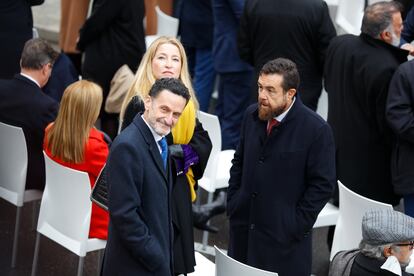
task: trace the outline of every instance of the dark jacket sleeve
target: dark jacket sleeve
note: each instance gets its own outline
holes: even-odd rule
[[[105,0],[94,4],[92,14],[86,21],[82,27],[80,31],[79,40],[77,46],[78,50],[84,51],[87,45],[98,38],[108,27],[118,15],[122,10],[125,5],[125,0]]]
[[[329,10],[327,5],[325,1],[322,1],[322,12],[321,21],[319,26],[317,39],[318,45],[319,63],[319,67],[321,71],[322,72],[325,60],[326,52],[330,42],[336,35],[336,31],[331,18],[329,14]]]
[[[320,129],[318,135],[312,143],[308,152],[308,158],[306,171],[307,173],[307,187],[302,197],[299,201],[296,208],[296,222],[298,226],[297,238],[301,239],[305,233],[311,230],[316,220],[319,213],[332,196],[336,182],[335,155],[335,146],[332,132],[328,124],[324,124]]]
[[[189,143],[192,148],[198,155],[199,159],[199,163],[192,166],[194,176],[196,180],[200,179],[203,175],[212,149],[212,144],[209,136],[207,131],[203,129],[201,122],[196,118],[196,124],[193,135]]]
[[[238,35],[237,41],[239,54],[241,59],[252,65],[254,65],[253,51],[252,46],[252,42],[250,41],[249,30],[248,14],[249,4],[250,0],[247,0],[244,7],[244,11],[242,16],[240,19]]]
[[[409,43],[414,40],[414,8],[411,8],[405,19],[404,24],[404,26],[401,34],[401,38],[407,43]]]
[[[414,67],[408,67],[409,64],[405,64],[397,70],[392,79],[390,84],[386,108],[386,117],[389,124],[392,129],[398,136],[398,137],[411,143],[414,143],[414,112],[413,108],[414,98],[414,87],[413,76],[414,70],[407,70],[405,69]]]

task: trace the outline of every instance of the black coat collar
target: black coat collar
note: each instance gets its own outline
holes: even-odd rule
[[[394,46],[383,41],[382,40],[373,38],[367,34],[361,33],[360,38],[368,44],[372,46],[377,48],[381,48],[385,49],[389,52],[401,63],[407,61],[407,57],[409,53],[408,51]]]

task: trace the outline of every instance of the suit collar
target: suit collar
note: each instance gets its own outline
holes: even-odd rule
[[[24,76],[19,73],[14,76],[14,79],[25,82],[25,83],[33,86],[39,89],[41,89],[38,84],[34,82],[34,81],[30,79],[25,76]]]
[[[155,163],[166,181],[168,181],[169,175],[169,169],[167,170],[164,169],[162,158],[157,144],[151,131],[148,126],[145,122],[141,117],[141,113],[138,113],[135,117],[133,121],[133,123],[138,129],[141,133],[148,147],[150,153]],[[167,168],[169,168],[169,161],[167,158]]]

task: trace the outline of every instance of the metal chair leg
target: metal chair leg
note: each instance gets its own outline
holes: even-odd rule
[[[14,268],[16,267],[17,252],[18,246],[18,239],[20,223],[21,211],[22,207],[17,207],[16,216],[15,228],[14,232],[14,236],[12,254],[12,260],[11,267]]]
[[[202,242],[202,250],[206,250],[208,244],[208,240],[209,232],[207,231],[203,231]],[[208,198],[207,202],[208,204],[212,202],[213,200],[214,192],[210,193],[208,193]],[[207,224],[208,226],[210,223],[210,221],[208,221]]]
[[[37,232],[36,237],[35,248],[33,261],[32,268],[31,276],[35,276],[36,274],[38,259],[39,248],[40,242],[40,234],[41,233]]]
[[[77,276],[81,276],[82,274],[84,263],[84,258],[86,257],[79,257],[78,267]]]

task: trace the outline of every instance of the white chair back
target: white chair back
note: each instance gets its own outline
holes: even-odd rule
[[[361,0],[339,0],[336,17],[336,22],[345,32],[350,34],[359,35],[363,16],[365,1]]]
[[[362,231],[361,227],[362,223],[362,218],[365,212],[372,210],[383,209],[383,210],[392,209],[391,205],[373,200],[362,196],[352,191],[346,187],[338,180],[339,194],[339,215],[335,230],[331,252],[330,259],[332,260],[336,253],[343,250],[347,250],[357,248],[362,238]]]
[[[157,5],[155,9],[157,16],[157,35],[160,36],[164,36],[162,35],[176,37],[178,33],[179,23],[179,19],[178,19],[166,14],[162,11],[161,10],[159,6]]]
[[[212,148],[209,159],[204,172],[203,178],[199,182],[199,184],[207,180],[204,178],[206,178],[213,182],[216,176],[218,165],[218,156],[221,150],[221,132],[219,120],[217,116],[203,112],[204,111],[199,111],[198,116],[199,121],[202,123],[204,129],[208,132],[210,139],[212,143]],[[206,190],[210,192],[210,188]]]
[[[0,122],[0,155],[2,159],[0,162],[0,197],[13,204],[20,207],[23,206],[24,198],[24,193],[26,181],[27,167],[28,162],[26,142],[23,130],[19,127],[13,126]]]
[[[215,257],[216,271],[215,276],[227,276],[231,275],[244,276],[277,276],[278,274],[274,272],[271,272],[252,267],[248,265],[242,263],[230,257],[222,251],[215,245]]]
[[[63,166],[50,159],[46,154],[44,154],[46,167],[46,185],[41,203],[37,229],[38,232],[60,244],[77,255],[82,256],[86,256],[86,243],[88,239],[91,215],[92,204],[90,198],[91,189],[88,174],[84,172],[74,170]]]

